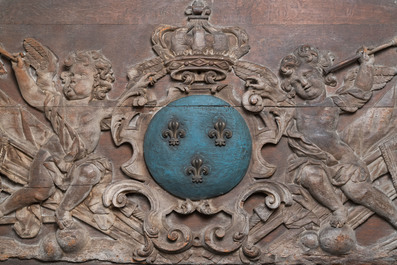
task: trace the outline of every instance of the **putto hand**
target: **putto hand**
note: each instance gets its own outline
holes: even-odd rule
[[[22,68],[25,64],[23,59],[22,56],[18,56],[17,59],[17,63],[16,64],[18,68]]]
[[[149,85],[153,86],[157,81],[154,77],[155,75],[154,73],[150,73],[145,75],[145,77],[146,75],[149,82]]]
[[[257,76],[250,76],[248,77],[247,77],[245,86],[248,88],[249,87],[251,87],[255,89],[262,90],[264,89],[265,85],[265,84],[261,78]]]
[[[358,58],[359,63],[363,63],[372,64],[374,63],[374,55],[370,53],[370,49],[369,49],[366,47],[362,47],[358,52],[358,53],[360,56],[359,60]]]
[[[24,58],[23,53],[18,53],[20,54],[15,54],[13,55],[16,60],[11,60],[12,68],[15,70],[20,69],[24,69],[24,68],[26,65]]]
[[[139,88],[145,88],[150,85],[152,86],[157,80],[152,77],[156,74],[152,73],[148,73],[144,75],[139,79],[139,80],[134,86],[134,87]]]
[[[324,70],[324,75],[328,75],[330,73],[338,70],[355,62],[360,59],[361,55],[359,53],[360,49],[355,56],[350,57],[340,62],[335,64],[332,66],[325,69]],[[380,51],[397,45],[397,37],[394,37],[392,40],[367,51],[365,52],[369,55],[375,54],[376,53]]]

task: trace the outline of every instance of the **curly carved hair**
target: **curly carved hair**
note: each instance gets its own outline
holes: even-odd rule
[[[112,88],[115,79],[111,64],[109,60],[103,55],[101,51],[97,50],[90,51],[79,51],[70,53],[64,62],[65,70],[69,70],[75,63],[82,63],[86,66],[92,66],[96,70],[96,74],[94,76],[94,82],[92,94],[93,99],[100,100],[105,99],[107,94]],[[62,75],[61,74],[62,82],[65,83],[66,76]]]
[[[332,73],[325,76],[325,68],[332,66],[334,60],[334,56],[331,52],[327,51],[321,51],[314,47],[309,45],[303,45],[298,47],[294,52],[286,56],[281,60],[280,67],[280,73],[284,80],[282,84],[282,89],[289,93],[293,93],[290,78],[299,66],[303,64],[307,64],[318,70],[324,77],[325,84],[333,87],[337,85],[336,77]]]

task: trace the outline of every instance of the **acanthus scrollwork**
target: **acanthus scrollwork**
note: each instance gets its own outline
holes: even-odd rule
[[[11,65],[0,63],[0,75],[6,75],[8,67],[14,71],[16,84],[27,104],[43,113],[47,124],[40,121],[26,108],[19,105],[7,94],[0,90],[0,150],[1,195],[0,225],[12,225],[19,239],[0,238],[1,245],[10,253],[3,257],[31,257],[47,261],[61,260],[78,262],[96,258],[113,262],[175,263],[258,263],[269,264],[297,257],[299,263],[304,264],[330,257],[336,261],[372,255],[378,259],[395,252],[395,232],[386,237],[383,243],[361,248],[355,235],[356,229],[375,214],[387,221],[393,229],[397,228],[397,209],[393,201],[397,196],[397,138],[395,130],[397,117],[397,85],[388,85],[397,73],[397,68],[375,64],[374,53],[397,45],[397,38],[375,48],[363,48],[351,59],[335,64],[333,54],[309,45],[302,45],[281,59],[277,75],[268,68],[256,63],[240,60],[250,49],[247,32],[237,27],[215,27],[208,22],[212,9],[201,0],[196,0],[185,10],[188,20],[185,26],[160,26],[152,33],[152,43],[156,57],[129,67],[127,87],[119,98],[110,101],[107,96],[115,81],[112,65],[101,51],[77,51],[70,53],[63,66],[62,72],[58,72],[58,57],[48,48],[31,37],[22,42],[26,53],[12,54],[0,47],[0,54],[11,61]],[[116,161],[122,163],[120,170],[115,169],[110,155],[105,154],[100,133],[109,129],[115,146],[130,144],[132,151],[128,160],[122,150]],[[352,64],[340,85],[334,72]],[[351,123],[343,128],[337,123],[346,112]],[[33,238],[37,245],[28,248],[21,241]],[[91,233],[87,226],[97,229],[100,233]],[[54,224],[51,229],[41,229],[47,224]],[[107,253],[99,253],[98,249],[108,249]],[[363,108],[368,102],[374,108]]]
[[[133,181],[120,181],[109,186],[105,191],[103,197],[105,207],[113,206],[122,209],[128,204],[127,194],[140,194],[146,197],[150,204],[150,210],[143,221],[145,237],[145,244],[140,248],[134,251],[136,261],[143,261],[149,259],[153,259],[156,254],[155,250],[165,253],[179,253],[187,250],[193,246],[202,246],[213,252],[221,254],[232,253],[240,248],[245,253],[247,258],[253,259],[252,254],[246,253],[249,247],[250,241],[248,234],[249,230],[250,216],[243,208],[244,202],[251,196],[257,193],[265,195],[265,206],[270,213],[269,215],[283,203],[290,206],[292,198],[286,187],[279,183],[263,181],[254,185],[237,199],[232,209],[216,206],[209,200],[198,201],[182,200],[176,205],[171,205],[164,207],[163,199],[146,187],[144,184]],[[198,212],[208,216],[214,216],[221,212],[225,212],[232,217],[231,224],[227,227],[216,225],[211,225],[201,230],[201,234],[196,234],[193,241],[193,231],[187,226],[179,224],[178,227],[171,227],[167,221],[168,215],[174,211],[183,215],[190,215],[197,211]]]

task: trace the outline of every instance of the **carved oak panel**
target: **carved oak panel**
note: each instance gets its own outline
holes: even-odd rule
[[[359,264],[366,263],[393,264],[396,253],[397,208],[394,201],[397,196],[396,86],[397,6],[396,1],[326,3],[320,0],[272,1],[182,1],[176,2],[138,1],[82,1],[73,6],[70,2],[41,0],[36,3],[0,1],[0,180],[0,260],[13,265],[26,258],[33,264],[50,261],[175,264]]]

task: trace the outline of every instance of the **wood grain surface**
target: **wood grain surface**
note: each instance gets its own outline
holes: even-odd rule
[[[14,53],[21,52],[23,39],[33,37],[51,49],[63,61],[69,52],[76,50],[102,50],[103,54],[112,62],[116,79],[113,90],[109,94],[109,98],[116,99],[123,93],[127,84],[127,70],[130,66],[156,56],[151,47],[151,33],[160,24],[181,25],[186,23],[184,9],[193,2],[189,0],[82,0],[78,1],[62,0],[0,0],[0,44],[7,50]],[[277,74],[281,59],[301,44],[309,43],[324,50],[331,50],[339,61],[354,54],[363,45],[371,47],[385,42],[397,35],[397,0],[290,0],[286,1],[270,0],[213,0],[208,2],[212,5],[211,24],[219,26],[238,26],[246,30],[250,39],[250,52],[241,59],[264,65]],[[357,229],[357,243],[366,246],[395,231],[392,227],[379,217],[372,217]],[[101,136],[98,152],[106,152],[115,165],[118,174],[122,174],[119,168],[132,154],[131,147],[124,145],[117,149],[108,131]],[[0,79],[0,88],[19,104],[27,107],[41,122],[47,122],[42,114],[28,106],[21,97],[9,62],[3,59],[6,68],[9,73],[7,77]],[[281,161],[285,155],[278,148],[288,148],[286,142],[282,141],[277,147],[269,146],[263,152],[264,158],[271,162]],[[397,53],[395,49],[377,53],[376,63],[396,67]],[[287,228],[281,226],[262,240],[264,246]],[[341,117],[340,127],[344,126],[361,115],[358,113]],[[376,93],[366,108],[374,107],[376,101],[387,92],[380,91]],[[34,260],[25,261],[9,260],[3,264],[42,264]],[[11,235],[10,229],[0,226],[0,236]],[[184,221],[195,224],[202,221],[198,218],[193,218]],[[254,197],[248,202],[247,206],[260,200]],[[232,84],[243,86],[243,82],[235,79]],[[338,81],[342,82],[343,74],[337,72]],[[389,108],[388,102],[384,102],[384,108]],[[287,166],[285,161],[280,164]]]

